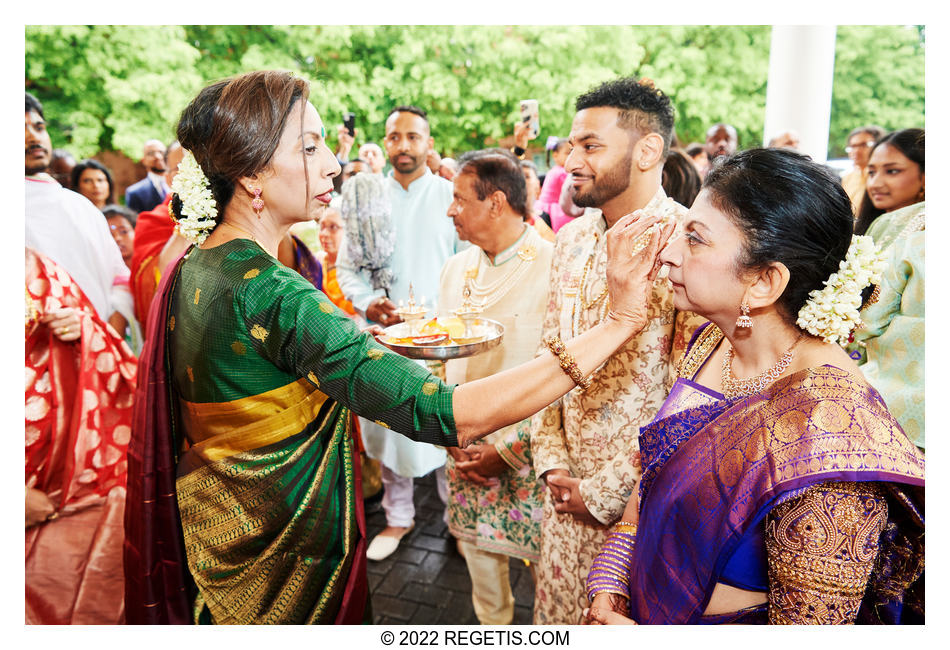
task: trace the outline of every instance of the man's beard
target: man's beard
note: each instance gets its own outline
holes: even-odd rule
[[[594,177],[590,184],[590,188],[585,192],[577,191],[572,200],[576,206],[598,208],[604,204],[622,193],[629,187],[632,164],[632,147],[618,163],[602,174]]]
[[[26,150],[27,155],[38,148],[46,153],[45,162],[43,159],[39,159],[25,162],[25,175],[29,176],[41,173],[47,171],[50,165],[51,157],[50,152],[41,146],[32,146]]]
[[[162,167],[158,167],[154,166],[150,168],[147,170],[153,173],[161,175],[161,174],[165,174],[167,170],[164,166]]]
[[[394,169],[404,174],[411,174],[418,170],[420,166],[424,164],[424,158],[413,156],[410,154],[399,154],[399,156],[405,156],[411,159],[411,162],[404,162],[396,163],[392,158],[390,161]]]

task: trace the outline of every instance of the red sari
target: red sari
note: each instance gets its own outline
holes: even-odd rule
[[[27,248],[26,259],[25,431],[26,435],[25,468],[26,486],[45,492],[56,507],[56,518],[25,530],[26,622],[40,624],[116,624],[124,621],[122,553],[127,451],[137,362],[127,344],[96,313],[90,302],[72,278],[51,260]],[[61,342],[38,317],[63,306],[83,309],[80,340]]]
[[[168,206],[173,194],[169,193],[165,200],[152,210],[140,213],[135,228],[134,252],[130,265],[130,288],[133,295],[136,320],[143,326],[143,339],[149,335],[147,327],[149,308],[157,290],[163,269],[158,266],[159,255],[174,231],[174,222],[168,213]]]

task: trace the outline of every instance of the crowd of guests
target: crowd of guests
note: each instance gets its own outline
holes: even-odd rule
[[[844,177],[798,153],[796,133],[777,134],[767,147],[740,149],[735,126],[710,125],[704,143],[678,144],[671,100],[649,80],[618,78],[578,96],[570,134],[544,144],[546,174],[539,174],[526,124],[514,125],[514,146],[440,156],[425,110],[408,104],[391,109],[380,146],[339,125],[333,152],[305,81],[282,72],[254,72],[210,84],[183,111],[171,146],[151,139],[142,148],[146,177],[128,188],[119,206],[110,169],[52,148],[41,103],[26,94],[26,622],[31,623],[358,623],[372,620],[366,565],[391,556],[415,526],[414,479],[434,472],[448,527],[470,571],[473,608],[481,624],[511,624],[515,602],[508,574],[510,557],[529,562],[535,582],[534,623],[911,623],[924,621],[924,130],[858,127],[847,138],[853,168]],[[463,303],[505,326],[502,344],[483,354],[441,362],[411,361],[387,349],[375,337],[402,320],[400,307],[411,300],[446,322]],[[387,526],[368,540],[363,501],[380,495]]]

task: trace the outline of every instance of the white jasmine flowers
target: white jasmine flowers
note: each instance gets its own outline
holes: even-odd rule
[[[210,188],[210,183],[190,151],[186,151],[171,186],[172,190],[182,203],[181,218],[176,220],[176,230],[187,239],[201,245],[216,225],[217,207]]]
[[[887,264],[882,251],[869,236],[854,236],[845,259],[840,263],[838,271],[832,274],[824,283],[824,289],[810,291],[809,299],[798,313],[797,325],[802,329],[830,343],[846,344],[852,330],[860,325],[861,291],[870,284],[879,284]]]

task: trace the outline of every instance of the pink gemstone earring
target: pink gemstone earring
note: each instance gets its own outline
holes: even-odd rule
[[[262,192],[261,188],[251,188],[254,195],[254,197],[251,202],[251,206],[255,211],[259,220],[262,218],[262,211],[264,207],[264,201],[260,196]]]
[[[753,322],[749,314],[750,308],[747,304],[743,302],[740,307],[741,315],[737,319],[736,326],[740,328],[752,328]]]

